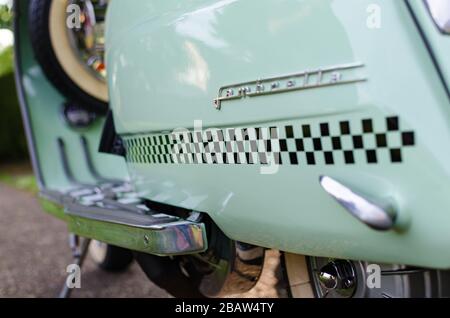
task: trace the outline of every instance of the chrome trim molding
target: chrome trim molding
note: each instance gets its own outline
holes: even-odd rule
[[[23,77],[23,72],[21,60],[22,46],[22,35],[28,31],[23,31],[21,26],[22,20],[26,19],[27,15],[22,11],[21,6],[25,6],[28,8],[26,4],[18,2],[20,0],[13,0],[13,6],[14,20],[13,20],[14,44],[14,67],[15,71],[14,73],[15,81],[22,119],[26,137],[31,162],[38,186],[41,189],[45,187],[45,183],[42,171],[39,157],[38,157],[36,140],[34,135],[33,130],[30,112],[22,79]]]
[[[356,63],[345,64],[313,70],[304,71],[297,73],[261,79],[254,81],[244,82],[223,86],[219,90],[218,97],[214,99],[214,105],[216,109],[221,110],[222,102],[241,99],[248,97],[264,96],[302,90],[361,82],[368,80],[363,77],[359,77],[346,79],[344,75],[343,71],[365,67],[363,63],[358,62]]]
[[[320,183],[323,189],[330,195],[353,216],[363,223],[375,230],[386,231],[391,229],[394,227],[395,219],[395,214],[389,209],[385,209],[375,204],[362,196],[357,194],[347,187],[335,180],[327,176],[322,176],[320,179]]]
[[[85,186],[65,193],[56,191],[42,191],[41,196],[64,207],[64,213],[68,217],[71,230],[79,235],[99,240],[103,238],[97,236],[109,231],[114,235],[114,243],[151,254],[163,256],[174,255],[183,255],[203,252],[208,248],[205,225],[201,221],[201,214],[193,211],[188,219],[184,219],[170,215],[157,212],[148,208],[143,200],[133,191],[131,186],[127,183],[117,184],[104,184],[89,187]],[[129,237],[126,241],[122,240],[114,229],[113,225],[126,227],[120,232]],[[103,228],[99,229],[97,224],[101,224]]]

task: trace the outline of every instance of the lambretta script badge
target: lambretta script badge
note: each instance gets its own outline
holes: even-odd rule
[[[364,67],[364,63],[357,63],[345,64],[308,71],[304,71],[297,73],[245,82],[224,86],[219,89],[218,97],[214,99],[214,105],[216,109],[220,110],[223,102],[228,101],[242,99],[249,97],[263,96],[316,88],[348,84],[366,81],[367,79],[363,77],[358,77],[354,74],[354,70]]]

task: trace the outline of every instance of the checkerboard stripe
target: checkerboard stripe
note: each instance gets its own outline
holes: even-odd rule
[[[385,158],[392,163],[401,163],[404,159],[404,148],[415,146],[415,136],[414,131],[401,130],[399,118],[394,116],[378,121],[368,118],[357,121],[341,121],[330,123],[289,125],[280,127],[259,127],[218,129],[199,131],[180,131],[169,134],[125,137],[124,141],[127,152],[127,161],[131,163],[150,164],[257,164],[264,165],[274,163],[282,165],[314,165],[323,164],[328,165],[343,164],[350,165],[358,163],[376,164]]]

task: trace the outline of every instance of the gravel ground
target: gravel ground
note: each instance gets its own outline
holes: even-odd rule
[[[0,297],[56,297],[60,290],[65,279],[65,267],[71,263],[71,255],[67,241],[67,230],[64,223],[45,214],[41,209],[35,197],[31,194],[13,189],[0,183]],[[137,264],[133,263],[130,269],[123,273],[115,274],[108,273],[98,269],[92,260],[88,256],[82,271],[82,288],[74,291],[72,297],[88,298],[99,297],[105,298],[160,297],[171,297],[169,294],[148,280]],[[275,251],[269,251],[264,270],[263,276],[255,288],[248,293],[235,296],[242,297],[285,297],[285,291],[279,287],[280,276],[279,263],[279,254]]]

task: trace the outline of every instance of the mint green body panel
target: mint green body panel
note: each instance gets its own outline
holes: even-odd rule
[[[23,114],[29,118],[33,137],[36,160],[36,172],[40,171],[40,177],[41,188],[63,191],[75,187],[65,176],[58,148],[57,139],[61,137],[65,144],[68,156],[69,165],[77,181],[94,184],[96,182],[90,174],[86,165],[80,141],[80,136],[86,136],[93,162],[98,172],[106,177],[126,179],[128,175],[124,159],[117,157],[98,153],[98,146],[104,120],[100,117],[95,124],[88,129],[80,130],[75,130],[69,127],[62,118],[62,103],[66,102],[47,80],[34,58],[28,33],[27,11],[28,1],[17,1],[18,9],[20,14],[19,35],[18,39],[20,48],[18,59],[22,73],[20,75],[26,101],[28,114]]]
[[[437,62],[444,77],[447,84],[448,89],[450,89],[450,36],[437,31],[438,29],[431,18],[424,1],[408,0],[421,26],[429,44],[436,58],[436,62]]]
[[[302,254],[441,268],[450,268],[450,255],[446,252],[450,244],[450,163],[450,107],[445,88],[404,1],[378,0],[381,10],[381,29],[367,28],[369,0],[305,1],[272,0],[252,1],[169,1],[137,2],[113,1],[109,9],[107,60],[112,108],[118,132],[127,138],[169,132],[177,128],[193,129],[195,120],[201,120],[204,128],[294,126],[309,124],[315,129],[323,122],[331,123],[334,130],[340,121],[349,120],[355,130],[362,119],[371,118],[379,130],[387,116],[399,116],[402,129],[415,131],[416,145],[404,149],[402,163],[391,163],[387,152],[380,152],[378,164],[368,164],[358,159],[354,165],[345,165],[341,157],[331,166],[319,160],[316,165],[282,165],[276,174],[262,175],[260,165],[128,164],[129,172],[135,185],[148,199],[208,213],[224,232],[235,240]],[[213,100],[224,85],[353,62],[361,62],[366,65],[353,73],[368,79],[364,82],[225,102],[220,112],[213,107]],[[319,182],[320,175],[328,175],[377,201],[394,205],[398,213],[397,230],[379,233],[358,222],[321,189]],[[389,136],[389,142],[395,143],[395,136]]]

